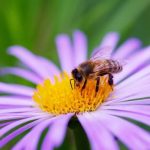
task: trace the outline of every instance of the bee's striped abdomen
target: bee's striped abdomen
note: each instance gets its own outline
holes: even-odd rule
[[[116,73],[121,72],[123,68],[122,68],[121,64],[117,61],[113,60],[107,60],[108,65],[107,63],[108,67],[108,72],[111,73]]]

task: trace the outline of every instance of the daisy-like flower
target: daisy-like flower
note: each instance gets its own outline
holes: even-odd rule
[[[60,35],[55,39],[62,71],[50,61],[42,57],[33,54],[25,48],[18,46],[13,46],[9,48],[8,52],[19,59],[22,63],[24,67],[8,67],[0,70],[0,75],[11,74],[21,77],[37,85],[35,89],[27,86],[0,82],[0,138],[1,136],[0,147],[2,148],[17,136],[23,134],[22,138],[11,148],[14,150],[19,150],[23,149],[32,150],[36,150],[41,136],[45,129],[48,129],[44,137],[40,146],[41,150],[50,150],[60,146],[64,140],[70,118],[75,118],[79,121],[87,136],[92,150],[118,150],[119,146],[118,141],[121,141],[127,148],[135,150],[146,150],[150,149],[150,136],[149,132],[138,125],[139,122],[148,126],[150,125],[150,62],[150,47],[141,48],[141,42],[135,38],[131,38],[117,48],[116,47],[120,36],[116,33],[108,33],[103,39],[98,48],[108,46],[112,48],[111,56],[114,58],[124,59],[129,61],[123,68],[121,73],[114,75],[114,81],[113,92],[111,87],[107,81],[107,77],[101,77],[99,92],[95,95],[95,81],[88,81],[87,85],[82,94],[80,88],[71,89],[70,82],[70,73],[73,68],[78,66],[82,62],[87,61],[87,40],[85,35],[79,31],[75,31],[72,40],[66,35]]]

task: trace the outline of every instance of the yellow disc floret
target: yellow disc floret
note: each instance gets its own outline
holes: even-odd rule
[[[106,99],[110,94],[112,90],[113,87],[108,84],[108,77],[101,77],[100,80],[99,90],[96,94],[95,90],[96,82],[95,80],[88,80],[86,86],[84,90],[80,90],[82,86],[72,89],[70,85],[70,80],[69,76],[65,74],[59,82],[58,78],[55,78],[55,83],[51,83],[50,79],[46,79],[43,83],[38,85],[36,91],[34,92],[33,99],[39,106],[42,110],[56,115],[70,113],[78,113],[83,112],[92,111],[96,110],[99,105],[106,100]]]

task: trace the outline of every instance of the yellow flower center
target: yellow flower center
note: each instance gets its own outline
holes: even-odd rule
[[[55,78],[55,82],[54,84],[48,79],[46,79],[43,83],[38,85],[35,92],[34,91],[33,99],[39,106],[42,110],[56,115],[62,114],[73,113],[78,113],[82,112],[93,111],[97,109],[101,103],[103,103],[110,94],[112,91],[113,87],[108,84],[108,77],[101,77],[100,80],[99,90],[96,94],[95,88],[96,84],[96,80],[88,80],[86,86],[84,90],[81,90],[82,86],[82,85],[79,87],[75,87],[73,90],[70,85],[70,80],[69,76],[65,74],[61,79],[61,81],[58,80],[58,78]]]

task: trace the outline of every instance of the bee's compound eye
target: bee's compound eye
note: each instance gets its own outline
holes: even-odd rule
[[[72,72],[73,76],[74,75],[78,73],[78,70],[77,69],[73,69]]]
[[[76,79],[80,82],[81,82],[83,78],[81,74],[78,72],[76,75]]]
[[[83,78],[81,74],[78,70],[79,69],[74,68],[76,69],[72,70],[72,74],[75,79],[79,82],[81,82]]]

